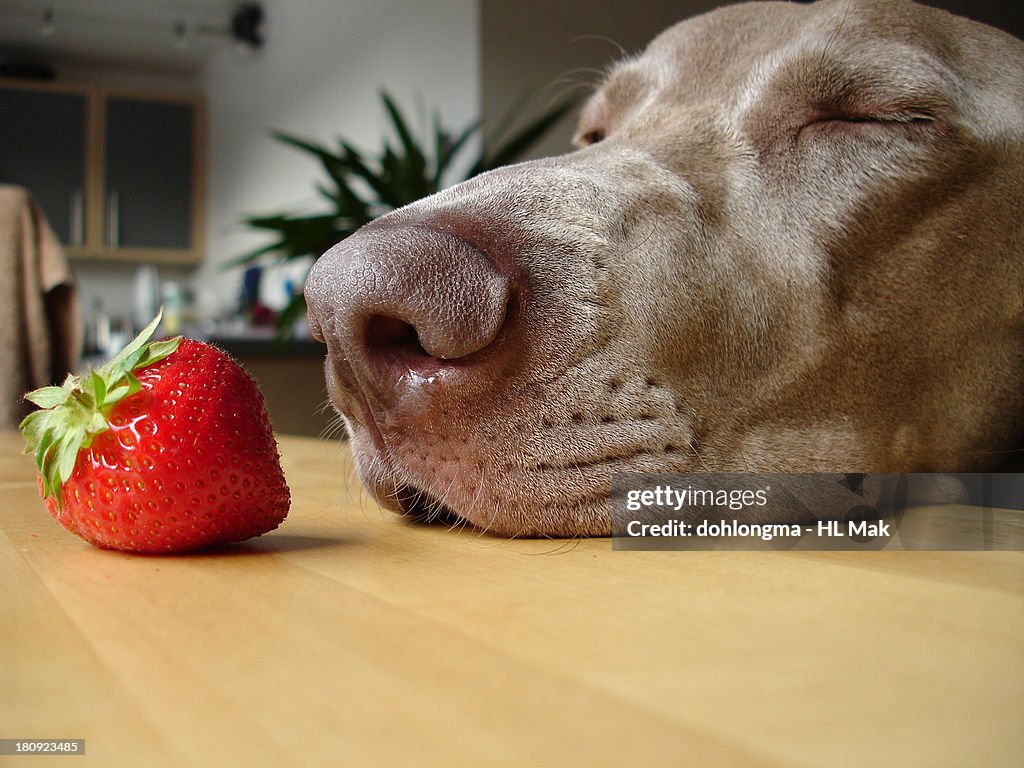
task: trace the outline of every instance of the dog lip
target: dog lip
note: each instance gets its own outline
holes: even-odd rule
[[[383,461],[373,461],[366,469],[366,474],[361,473],[361,478],[368,491],[380,506],[405,517],[412,522],[428,524],[438,523],[453,526],[460,524],[472,524],[440,499],[417,485],[406,481]]]
[[[366,362],[371,374],[365,388],[372,405],[379,405],[382,415],[400,411],[403,418],[416,415],[428,404],[426,395],[432,391],[441,388],[450,380],[457,377],[459,369],[465,365],[465,359],[446,360],[421,353],[417,355],[410,351],[401,351]],[[386,386],[378,383],[386,381]]]
[[[382,462],[391,467],[393,449],[389,445],[388,435],[397,440],[412,427],[436,420],[434,389],[450,386],[451,379],[457,377],[460,372],[440,365],[429,371],[407,369],[394,389],[396,393],[401,389],[401,395],[396,402],[387,402],[372,386],[362,382],[359,374],[343,361],[340,365],[327,363],[327,388],[335,408],[366,430]]]
[[[449,507],[422,490],[410,485],[400,485],[396,490],[394,496],[400,514],[414,522],[429,524],[441,523],[453,526],[467,521]]]
[[[366,429],[378,452],[382,457],[386,456],[386,448],[384,438],[367,397],[354,372],[344,361],[340,366],[332,362],[329,357],[326,367],[327,388],[331,401],[340,412]]]

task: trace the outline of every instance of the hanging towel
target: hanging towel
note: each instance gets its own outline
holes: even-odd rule
[[[81,350],[83,329],[73,277],[65,253],[37,203],[26,189],[0,183],[0,428],[15,427],[32,406],[23,400],[24,393],[38,387],[62,381],[66,374],[75,370]]]

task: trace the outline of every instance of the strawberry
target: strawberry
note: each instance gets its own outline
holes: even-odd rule
[[[80,377],[69,376],[62,385],[40,388],[25,397],[40,407],[21,422],[28,452],[35,454],[39,470],[39,487],[47,509],[62,526],[98,547],[144,553],[182,552],[252,538],[278,527],[288,512],[290,497],[261,393],[252,379],[228,354],[210,344],[182,338],[149,342],[160,320],[160,315],[110,362]]]

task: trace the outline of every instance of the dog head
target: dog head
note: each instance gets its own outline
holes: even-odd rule
[[[496,170],[383,217],[323,255],[308,278],[306,292],[313,332],[328,344],[327,380],[331,399],[346,419],[360,476],[382,504],[414,515],[455,517],[506,535],[608,534],[614,472],[718,471],[968,471],[987,467],[1019,438],[1024,415],[1024,43],[995,30],[911,3],[834,1],[809,6],[767,3],[731,6],[682,23],[659,36],[642,55],[618,64],[582,112],[575,153]]]

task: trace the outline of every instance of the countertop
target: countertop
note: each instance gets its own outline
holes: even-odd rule
[[[292,512],[277,532],[206,555],[147,557],[97,550],[54,524],[39,501],[31,462],[14,433],[0,435],[0,616],[0,738],[85,739],[84,757],[0,757],[3,766],[560,766],[1019,766],[1024,759],[1024,552],[613,552],[609,541],[504,540],[472,531],[411,525],[375,505],[358,487],[345,444],[282,436],[280,446],[293,497]]]

